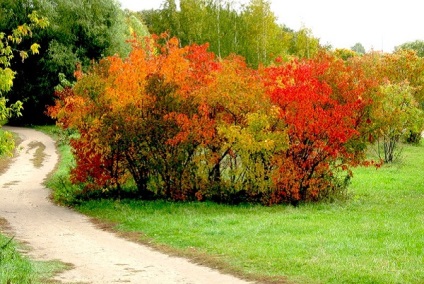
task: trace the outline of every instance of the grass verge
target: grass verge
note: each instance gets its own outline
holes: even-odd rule
[[[71,148],[68,143],[68,141],[70,134],[65,132],[54,126],[36,126],[35,129],[43,132],[49,135],[55,140],[60,155],[60,160],[55,169],[47,178],[45,182],[46,187],[52,189],[51,199],[57,203],[65,205],[71,204],[75,202],[75,194],[80,189],[72,185],[69,179],[70,168],[74,165],[74,159],[71,152]]]
[[[28,283],[38,283],[42,284],[51,283],[59,283],[50,279],[60,271],[66,270],[67,266],[57,261],[35,261],[31,260],[22,253],[23,249],[22,245],[15,242],[11,237],[0,234],[0,284],[19,283],[25,284]],[[4,220],[0,220],[0,223],[4,223]]]
[[[424,283],[424,211],[424,179],[422,172],[424,165],[424,146],[408,146],[404,148],[402,161],[379,168],[357,168],[350,189],[351,198],[344,202],[334,203],[306,204],[298,207],[286,206],[265,207],[254,205],[229,206],[210,203],[174,203],[162,201],[149,202],[130,200],[115,201],[105,200],[84,202],[76,207],[79,211],[94,218],[107,227],[143,242],[175,254],[188,256],[197,261],[258,281],[271,283]]]

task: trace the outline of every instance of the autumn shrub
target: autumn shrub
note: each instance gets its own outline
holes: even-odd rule
[[[363,160],[364,148],[361,142],[363,138],[359,130],[366,121],[364,110],[368,103],[362,96],[364,90],[362,85],[358,82],[359,76],[351,71],[349,67],[333,57],[327,57],[326,60],[319,58],[301,61],[295,60],[288,63],[266,69],[268,92],[272,100],[279,108],[279,117],[286,123],[287,127],[289,142],[288,148],[281,157],[282,161],[279,173],[275,178],[276,188],[271,197],[270,203],[288,202],[295,203],[306,200],[316,201],[327,195],[332,191],[341,191],[346,185],[345,181],[351,174],[350,167],[358,165]],[[346,177],[339,176],[344,172]]]
[[[372,52],[356,58],[349,63],[358,67],[366,74],[366,77],[374,82],[374,88],[369,88],[368,93],[372,99],[372,103],[370,107],[372,115],[371,120],[370,134],[375,142],[380,142],[383,150],[385,143],[388,150],[394,146],[387,144],[384,140],[388,141],[386,135],[388,129],[396,129],[397,135],[399,135],[399,126],[403,124],[402,134],[400,135],[406,142],[418,144],[421,138],[421,134],[424,129],[424,125],[421,118],[417,119],[416,112],[422,112],[424,104],[424,59],[418,56],[415,51],[409,50],[398,50],[392,53],[388,53]],[[408,111],[411,115],[408,123],[405,122]],[[405,101],[405,93],[407,87],[408,98]],[[388,154],[386,161],[392,160]],[[385,160],[384,153],[381,157]],[[398,105],[394,106],[396,100]]]
[[[149,38],[144,42],[134,41],[133,49],[128,58],[109,57],[93,65],[89,72],[76,71],[77,82],[72,89],[66,88],[58,91],[56,104],[47,111],[64,128],[75,129],[79,135],[70,141],[77,164],[70,174],[73,182],[82,185],[86,194],[119,191],[128,184],[136,185],[135,196],[144,199],[156,198],[178,200],[211,200],[230,203],[255,202],[270,204],[285,202],[315,201],[344,190],[350,173],[350,168],[360,163],[363,157],[365,139],[362,132],[366,119],[368,100],[362,98],[365,89],[358,72],[354,72],[341,61],[324,54],[312,60],[297,60],[256,70],[248,67],[243,58],[233,55],[224,59],[218,59],[207,50],[207,45],[180,47],[178,40],[165,37]]]
[[[206,51],[207,46],[193,46],[179,49],[176,39],[168,41],[163,45],[152,39],[148,39],[143,45],[134,41],[134,49],[128,58],[110,57],[94,65],[88,73],[77,72],[78,81],[73,89],[58,91],[56,105],[49,108],[49,114],[57,119],[59,125],[65,128],[75,128],[81,136],[70,141],[76,158],[76,166],[71,173],[73,182],[82,184],[87,191],[103,191],[114,190],[129,182],[135,183],[139,197],[144,198],[160,197],[178,199],[194,198],[193,185],[191,181],[192,157],[200,138],[184,134],[182,130],[192,128],[192,123],[196,120],[198,107],[193,100],[193,91],[199,86],[203,86],[207,77],[200,72],[203,68],[207,70],[213,67],[213,55]]]
[[[278,110],[271,102],[265,92],[260,73],[248,67],[243,58],[236,56],[230,56],[220,62],[220,67],[211,72],[212,81],[198,92],[206,104],[210,128],[210,139],[201,146],[200,156],[197,163],[199,171],[198,175],[203,185],[197,193],[198,199],[211,199],[224,202],[237,202],[253,200],[257,201],[270,194],[274,189],[273,177],[278,169],[278,159],[277,155],[285,150],[287,143],[287,137],[284,123],[278,118]]]
[[[406,140],[411,140],[411,137],[416,136],[415,132],[420,134],[424,124],[424,113],[419,107],[412,93],[412,89],[408,82],[393,84],[388,82],[382,86],[379,99],[374,102],[373,115],[372,117],[376,124],[378,131],[376,132],[379,157],[386,162],[392,162],[400,152],[400,143]],[[420,142],[415,137],[415,143]]]

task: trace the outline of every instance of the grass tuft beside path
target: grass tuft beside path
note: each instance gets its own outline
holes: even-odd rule
[[[424,146],[405,146],[402,161],[379,168],[357,168],[350,189],[351,198],[344,202],[328,204],[308,204],[297,207],[285,206],[265,207],[253,205],[227,206],[210,203],[175,203],[160,201],[149,202],[125,200],[121,201],[102,200],[83,203],[76,209],[88,215],[116,225],[118,231],[141,233],[143,241],[170,248],[184,254],[211,259],[234,272],[246,275],[253,279],[265,280],[274,279],[274,282],[309,283],[424,283]]]
[[[31,283],[36,284],[59,283],[50,279],[61,271],[66,270],[69,266],[56,261],[35,261],[31,260],[22,253],[22,245],[20,245],[10,238],[0,234],[0,284],[18,283],[23,284]],[[0,217],[1,224],[3,222]]]

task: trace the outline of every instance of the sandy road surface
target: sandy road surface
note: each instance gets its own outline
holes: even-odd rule
[[[72,264],[76,267],[59,275],[55,278],[65,283],[222,283],[248,283],[234,277],[222,274],[211,269],[193,264],[182,258],[171,257],[155,251],[147,247],[121,239],[112,234],[95,228],[87,218],[68,209],[56,206],[49,202],[48,197],[49,192],[42,184],[43,180],[48,173],[52,171],[58,159],[54,143],[48,136],[34,130],[19,128],[6,128],[9,130],[18,133],[22,140],[17,156],[7,172],[0,176],[0,216],[6,219],[10,224],[16,239],[26,242],[31,248],[30,254],[36,258],[44,260],[58,260]],[[35,163],[34,156],[36,151],[42,151],[45,155],[42,165]]]

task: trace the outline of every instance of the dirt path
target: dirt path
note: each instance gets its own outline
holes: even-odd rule
[[[10,168],[0,177],[0,216],[8,221],[17,239],[28,243],[31,248],[31,256],[44,260],[59,260],[63,262],[74,264],[74,268],[57,276],[56,279],[66,283],[201,283],[248,283],[234,277],[222,274],[211,269],[193,264],[183,258],[171,257],[155,251],[147,247],[121,239],[111,233],[96,229],[87,218],[68,209],[53,205],[48,199],[49,191],[43,187],[42,183],[47,174],[53,170],[58,159],[54,143],[48,136],[34,130],[19,128],[6,128],[18,134],[23,140],[19,148],[18,154]],[[41,162],[34,159],[36,151],[44,153],[44,158]]]

